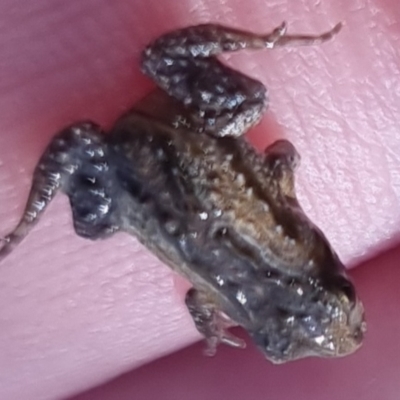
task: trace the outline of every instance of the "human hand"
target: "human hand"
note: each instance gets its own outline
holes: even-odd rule
[[[311,9],[305,3],[288,0],[272,5],[256,0],[250,6],[237,0],[217,5],[212,2],[166,2],[117,0],[113,2],[84,0],[67,2],[44,0],[39,3],[5,0],[0,7],[2,14],[0,124],[1,230],[5,235],[15,224],[23,209],[33,168],[48,141],[60,128],[76,120],[89,118],[109,127],[114,119],[150,90],[151,85],[138,70],[138,54],[145,44],[163,32],[181,26],[212,21],[262,32],[268,31],[283,19],[288,21],[290,31],[316,33],[327,29],[342,20],[347,24],[335,41],[320,47],[242,53],[224,58],[233,66],[263,81],[270,90],[271,106],[263,121],[249,136],[260,149],[278,137],[286,137],[294,143],[302,156],[297,183],[300,199],[309,216],[321,227],[345,262],[352,264],[361,257],[366,258],[395,238],[399,223],[399,159],[400,155],[399,114],[399,56],[396,45],[399,35],[396,0],[357,8],[348,2],[322,3]],[[186,285],[132,238],[120,234],[104,242],[90,243],[74,235],[67,198],[59,196],[35,230],[1,266],[0,398],[37,399],[61,397],[82,390],[183,346],[199,338],[182,301]],[[339,372],[343,373],[343,367],[336,363]]]

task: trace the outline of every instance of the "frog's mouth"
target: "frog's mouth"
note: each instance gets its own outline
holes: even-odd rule
[[[366,329],[366,324],[364,316],[364,307],[358,299],[349,309],[344,308],[338,309],[336,314],[333,319],[331,324],[327,327],[323,335],[309,338],[301,346],[294,346],[284,359],[276,360],[270,360],[274,363],[282,363],[293,360],[308,357],[324,357],[328,358],[337,357],[342,357],[350,354],[359,349],[362,344]]]
[[[358,299],[353,306],[348,310],[341,310],[340,312],[333,321],[327,332],[325,340],[321,343],[321,347],[328,350],[327,351],[326,357],[341,357],[352,353],[358,349],[361,345],[366,331],[366,325],[363,305]]]
[[[310,335],[310,332],[302,329],[300,327],[294,328],[290,336],[286,342],[287,346],[281,350],[264,348],[264,354],[273,364],[280,364],[299,359],[309,357],[322,357],[326,358],[341,357],[348,355],[354,352],[361,346],[366,330],[366,324],[364,318],[364,309],[361,302],[358,300],[351,304],[347,304],[337,308],[332,316],[331,322],[326,326],[321,334],[317,336]]]

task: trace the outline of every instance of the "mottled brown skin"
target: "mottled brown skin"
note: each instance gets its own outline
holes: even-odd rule
[[[329,40],[340,30],[340,25],[319,36],[288,36],[284,23],[268,35],[257,35],[216,25],[201,25],[172,32],[161,37],[147,47],[142,55],[142,69],[160,88],[118,120],[108,136],[93,122],[81,122],[66,128],[53,139],[37,166],[26,210],[17,228],[5,238],[0,258],[6,255],[26,236],[59,188],[69,196],[75,229],[78,235],[92,239],[104,238],[119,230],[133,234],[168,265],[188,278],[194,284],[185,300],[198,329],[207,339],[211,355],[220,342],[243,348],[244,343],[227,331],[228,326],[239,325],[246,330],[268,358],[274,362],[283,362],[307,356],[340,356],[351,353],[360,346],[365,328],[362,307],[340,261],[322,233],[304,215],[295,197],[293,172],[300,158],[289,141],[279,140],[259,155],[243,138],[243,134],[260,119],[267,105],[266,90],[261,83],[223,65],[214,57],[225,51],[270,48],[279,46],[313,44]]]

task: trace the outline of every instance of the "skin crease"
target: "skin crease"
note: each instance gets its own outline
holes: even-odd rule
[[[163,32],[186,25],[210,21],[265,32],[287,19],[290,33],[317,33],[345,20],[346,27],[336,40],[321,47],[241,53],[225,57],[234,66],[263,81],[270,89],[271,107],[261,124],[249,134],[252,142],[261,149],[278,137],[293,141],[303,158],[297,177],[298,194],[305,211],[322,229],[347,265],[353,265],[397,241],[400,221],[400,122],[399,54],[398,50],[400,10],[396,1],[349,1],[301,2],[293,0],[270,2],[252,0],[252,7],[237,0],[217,4],[211,1],[182,1],[175,5],[171,2],[119,0],[111,3],[105,0],[44,1],[35,3],[24,0],[4,0],[1,5],[0,66],[1,85],[0,108],[0,233],[5,234],[15,225],[24,206],[34,165],[50,138],[63,126],[83,118],[90,118],[107,127],[124,111],[153,87],[139,72],[137,60],[143,46]],[[92,243],[77,237],[73,232],[69,207],[65,196],[58,196],[31,236],[1,265],[0,294],[0,399],[54,399],[77,393],[194,341],[199,337],[182,302],[187,285],[133,239],[122,233],[104,242]],[[213,362],[244,385],[250,380],[248,395],[252,398],[283,398],[289,378],[295,394],[306,386],[307,399],[354,398],[351,393],[393,398],[400,388],[394,372],[399,370],[400,349],[397,340],[400,328],[392,308],[400,299],[395,283],[399,276],[393,260],[400,257],[398,250],[355,273],[355,279],[366,308],[370,333],[362,349],[352,357],[337,361],[308,360],[275,369],[252,348],[247,352],[220,348],[215,360],[204,359],[199,345],[189,355],[193,373],[179,390],[184,398],[188,382],[195,382]],[[150,399],[155,377],[163,374],[162,365],[150,372],[137,371],[141,385],[130,394]],[[215,381],[215,377],[205,382],[217,393],[229,393],[228,378]],[[365,371],[359,375],[358,392],[351,392],[354,382],[342,383],[340,376],[354,376],[354,371]],[[163,366],[169,371],[185,367],[185,355]],[[242,366],[253,372],[253,379],[241,381]],[[174,393],[174,387],[162,386],[163,393]],[[172,386],[180,381],[167,374]],[[120,390],[130,391],[120,382]]]

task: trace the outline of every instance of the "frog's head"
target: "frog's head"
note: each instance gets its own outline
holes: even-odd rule
[[[352,283],[345,274],[343,266],[340,264],[322,273],[295,278],[286,276],[280,279],[276,279],[273,285],[271,281],[269,298],[274,299],[273,304],[265,305],[263,313],[263,323],[255,329],[252,334],[254,340],[268,359],[275,363],[280,363],[310,356],[327,357],[338,357],[348,355],[360,347],[366,329],[363,306],[357,297]],[[335,256],[335,263],[341,263]]]

